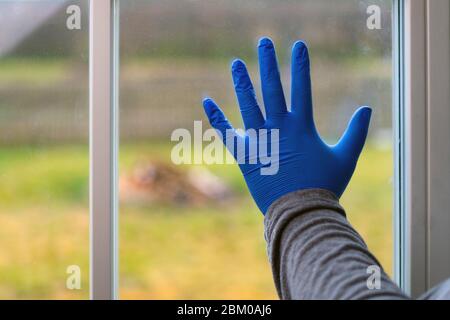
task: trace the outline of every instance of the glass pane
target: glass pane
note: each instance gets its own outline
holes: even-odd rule
[[[237,56],[244,59],[249,67],[260,100],[259,78],[256,51],[257,39],[268,35],[275,41],[287,98],[290,85],[290,50],[294,41],[304,39],[308,42],[312,59],[312,69],[315,119],[321,135],[330,143],[335,142],[345,128],[350,117],[359,105],[370,105],[374,110],[369,139],[354,176],[342,200],[351,222],[362,235],[388,272],[392,271],[392,178],[393,172],[391,126],[392,101],[391,50],[391,1],[329,0],[214,0],[210,1],[154,0],[133,0],[121,2],[120,163],[121,174],[120,191],[120,292],[122,298],[200,298],[209,299],[232,298],[276,298],[263,237],[263,217],[251,199],[237,165],[191,165],[175,166],[171,161],[171,133],[178,128],[185,128],[192,132],[195,120],[202,120],[204,130],[209,126],[202,109],[201,100],[206,94],[218,101],[236,126],[242,126],[230,74],[230,61]],[[371,20],[367,10],[371,4],[380,7],[380,26]]]
[[[0,299],[67,299],[88,297],[89,229],[88,180],[89,172],[88,155],[88,1],[0,1],[0,245]]]

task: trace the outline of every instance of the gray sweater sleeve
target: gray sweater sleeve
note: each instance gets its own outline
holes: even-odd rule
[[[268,246],[268,252],[276,288],[281,299],[408,299],[396,285],[390,280],[376,259],[369,251],[361,237],[350,225],[346,218],[344,209],[340,206],[338,200],[331,192],[317,189],[311,189],[294,192],[284,196],[271,205],[265,217],[265,236]],[[380,277],[379,286],[368,286],[368,279],[373,273],[367,270],[379,270]]]

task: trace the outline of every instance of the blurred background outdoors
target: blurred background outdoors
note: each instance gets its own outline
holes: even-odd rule
[[[214,97],[237,127],[242,126],[228,66],[234,57],[246,60],[260,98],[256,45],[260,36],[269,36],[275,41],[287,99],[289,101],[291,44],[298,39],[305,39],[310,47],[316,124],[327,142],[334,143],[342,133],[355,109],[361,105],[370,105],[374,110],[369,139],[352,181],[342,199],[350,221],[363,236],[388,273],[392,271],[392,180],[393,172],[391,123],[392,103],[391,0],[245,0],[127,0],[121,2],[120,127],[120,298],[155,299],[177,298],[194,299],[245,299],[276,298],[263,237],[263,218],[250,197],[236,165],[173,166],[170,159],[172,131],[177,128],[193,129],[193,120],[203,120],[204,129],[209,128],[200,102],[205,94]],[[88,0],[0,1],[0,298],[89,298],[88,104]],[[79,264],[82,271],[82,290],[66,290],[66,267]],[[66,8],[70,4],[80,5],[82,14],[82,30],[68,30]],[[382,30],[370,30],[366,28],[367,7],[373,4],[381,6]]]

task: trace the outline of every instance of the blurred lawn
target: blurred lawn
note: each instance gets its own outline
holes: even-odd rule
[[[263,218],[249,197],[237,166],[209,166],[213,172],[227,180],[241,197],[230,205],[199,208],[164,206],[144,207],[123,205],[120,212],[120,292],[122,298],[136,298],[163,299],[167,298],[206,299],[226,298],[245,299],[276,298],[265,250],[263,235]],[[88,298],[89,227],[88,206],[88,149],[83,146],[31,147],[0,147],[0,244],[0,298]],[[370,143],[363,153],[353,180],[342,200],[350,220],[366,240],[369,246],[388,272],[392,269],[392,191],[391,182],[392,168],[391,151],[377,148]],[[155,143],[121,145],[121,169],[126,172],[138,161],[157,157],[167,160],[171,145]],[[82,270],[82,291],[69,291],[65,287],[67,265],[79,265]]]

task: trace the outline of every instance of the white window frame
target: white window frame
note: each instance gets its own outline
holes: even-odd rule
[[[112,0],[90,0],[90,46],[89,50],[90,66],[90,293],[91,299],[102,300],[118,299],[118,194],[117,190],[118,180],[118,84],[119,60],[118,47],[119,23],[118,1]]]
[[[450,275],[450,89],[449,85],[450,29],[449,25],[450,7],[448,0],[393,0],[394,98],[395,160],[395,222],[394,226],[395,246],[395,279],[406,292],[417,296]],[[90,253],[90,290],[92,299],[118,299],[118,198],[117,193],[118,171],[118,84],[119,60],[118,47],[119,23],[118,0],[90,0],[90,200],[91,230]]]
[[[396,214],[395,234],[396,242],[395,251],[396,279],[404,291],[416,297],[450,276],[450,111],[450,27],[449,23],[450,11],[450,2],[446,0],[397,0],[395,5],[398,24],[395,31],[396,65],[396,115],[394,123],[397,127],[396,146]]]

